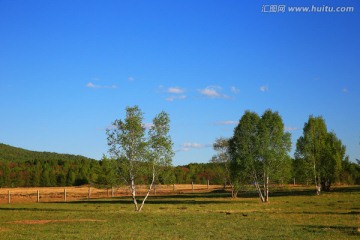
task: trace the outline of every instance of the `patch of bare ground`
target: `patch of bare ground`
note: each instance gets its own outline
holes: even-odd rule
[[[57,223],[62,222],[66,223],[73,222],[106,222],[106,220],[90,219],[66,219],[62,220],[23,220],[8,222],[10,224],[26,224],[24,225],[40,224]],[[1,227],[0,230],[1,232]]]

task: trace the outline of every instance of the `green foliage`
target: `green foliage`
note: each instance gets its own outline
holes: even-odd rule
[[[303,131],[303,136],[300,137],[297,142],[295,155],[296,161],[297,173],[305,173],[307,180],[311,175],[318,190],[320,188],[329,191],[332,183],[340,181],[342,171],[343,163],[347,159],[346,152],[346,148],[333,132],[328,132],[325,121],[322,117],[316,117],[310,116],[308,122],[305,123]]]
[[[116,160],[107,158],[104,154],[100,163],[100,168],[98,173],[98,177],[97,184],[108,188],[115,186],[118,184],[117,171],[117,164]]]
[[[117,160],[119,168],[118,172],[121,179],[130,187],[132,196],[136,211],[141,211],[154,183],[158,182],[162,170],[171,166],[172,158],[174,154],[172,148],[172,142],[169,134],[170,128],[170,119],[167,113],[163,112],[156,115],[147,134],[143,121],[143,114],[138,106],[126,107],[126,116],[124,120],[115,120],[113,124],[113,128],[107,130],[109,150],[111,157]],[[136,184],[143,181],[150,186],[144,198],[140,207],[138,207],[136,196]]]
[[[96,172],[99,167],[99,162],[96,160],[77,155],[51,153],[47,152],[36,152],[13,147],[5,144],[0,144],[0,187],[11,187],[58,186],[68,186],[79,185],[97,182],[97,177]]]
[[[270,177],[275,180],[279,180],[285,176],[285,173],[290,171],[291,166],[288,154],[290,150],[291,146],[290,134],[284,132],[284,125],[281,117],[278,113],[267,110],[260,118],[255,112],[246,111],[234,131],[234,135],[230,140],[230,148],[232,180],[235,186],[240,186],[249,183],[249,180],[254,182],[259,194],[261,200],[267,203],[268,199]]]

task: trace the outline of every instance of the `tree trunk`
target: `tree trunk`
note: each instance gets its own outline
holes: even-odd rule
[[[152,189],[152,187],[155,181],[155,170],[153,166],[153,171],[151,185],[150,183],[149,188],[145,197],[144,198],[140,207],[138,210],[139,213],[142,209],[146,200],[148,197]]]
[[[254,174],[254,184],[256,188],[260,198],[261,202],[265,202],[265,200],[260,187],[257,180],[256,174]]]
[[[235,187],[230,181],[231,192],[232,198],[237,198],[237,195],[239,190],[235,189]]]
[[[150,185],[146,195],[144,198],[140,207],[138,210],[139,213],[142,209],[146,200],[148,197],[152,189],[152,188],[154,181],[154,176],[153,174],[153,179]]]
[[[266,190],[265,201],[266,202],[270,201],[269,200],[269,178],[267,175],[266,180],[266,185],[265,183],[266,187],[264,190],[265,192]]]
[[[130,186],[132,198],[135,206],[135,211],[138,211],[138,206],[136,198],[136,191],[134,179],[133,177],[131,180],[131,186]]]
[[[232,190],[232,198],[237,198],[238,192],[238,190],[235,190],[233,187]]]
[[[316,194],[319,195],[320,195],[321,187],[319,181],[320,183],[320,179],[317,179],[316,168],[316,166],[315,163],[313,167],[314,171],[314,177],[316,189]]]

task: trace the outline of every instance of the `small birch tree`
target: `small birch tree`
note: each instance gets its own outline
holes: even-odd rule
[[[170,121],[167,113],[162,112],[154,118],[153,123],[147,136],[143,122],[143,114],[138,106],[126,107],[126,116],[124,120],[115,120],[113,124],[113,128],[107,130],[109,150],[109,152],[118,162],[118,176],[129,186],[136,211],[141,211],[147,198],[160,171],[161,167],[166,166],[171,164],[173,154],[171,138],[168,134],[170,129],[169,125]],[[144,176],[150,176],[148,192],[139,207],[136,196],[136,180]]]
[[[231,172],[230,167],[231,161],[230,163],[229,143],[229,139],[220,137],[222,138],[220,138],[216,139],[214,144],[213,145],[213,149],[218,152],[217,153],[216,155],[212,157],[211,162],[214,163],[220,164],[221,168],[223,168],[223,175],[224,181],[229,183],[232,191],[232,198],[236,198],[239,189],[238,186],[237,181],[233,181],[231,177]]]
[[[162,170],[171,165],[173,155],[174,155],[172,148],[172,143],[171,139],[169,135],[170,125],[170,121],[169,116],[166,112],[162,112],[153,119],[153,123],[149,131],[148,149],[148,153],[147,164],[150,171],[150,182],[148,190],[146,196],[145,196],[139,209],[140,212],[143,207],[145,202],[149,195],[157,178]]]

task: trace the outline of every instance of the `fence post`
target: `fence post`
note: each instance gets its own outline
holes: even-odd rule
[[[89,185],[88,192],[88,200],[90,200],[91,196],[91,187]]]
[[[294,177],[293,181],[294,179],[294,187],[296,184],[295,178]]]
[[[8,204],[12,203],[11,202],[11,193],[9,189],[8,191]]]
[[[64,190],[64,202],[68,201],[67,200],[67,192],[65,188]]]
[[[37,191],[37,203],[41,202],[40,201],[40,193],[38,189]]]
[[[112,185],[111,192],[111,196],[113,199],[114,195],[114,187]]]
[[[154,184],[154,195],[156,195],[156,192],[157,188],[156,190],[156,184]]]
[[[194,184],[192,180],[192,191],[194,194]]]
[[[207,179],[207,189],[209,189],[209,179]]]
[[[173,192],[175,192],[176,188],[175,189],[175,184],[173,184]]]

